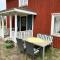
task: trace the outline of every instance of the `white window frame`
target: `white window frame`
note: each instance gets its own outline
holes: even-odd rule
[[[22,0],[23,1],[19,0],[19,7],[26,6],[28,6],[28,2],[28,0]],[[25,1],[26,1],[27,1],[26,3]]]
[[[60,16],[60,13],[52,13],[51,16],[52,16],[51,21],[51,35],[58,37],[60,37],[60,34],[58,33],[54,33],[54,17],[56,16]]]

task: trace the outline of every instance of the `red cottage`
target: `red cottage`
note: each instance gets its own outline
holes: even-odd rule
[[[27,34],[29,36],[33,36],[31,35],[36,36],[37,34],[38,33],[45,34],[54,36],[53,41],[54,48],[55,47],[60,48],[60,0],[6,0],[6,9],[7,10],[1,11],[0,15],[3,15],[4,13],[4,16],[8,16],[6,22],[6,27],[9,32],[10,30],[10,37],[12,38],[13,35],[14,39],[16,39],[16,35],[17,36],[21,38],[27,37]],[[5,34],[2,33],[2,37],[5,37],[3,35]],[[2,24],[3,26],[3,21]]]

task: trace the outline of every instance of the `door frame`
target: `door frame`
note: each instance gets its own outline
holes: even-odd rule
[[[27,29],[27,19],[28,21],[27,16],[29,15],[22,15],[24,16],[20,16],[20,32],[21,30],[21,17],[26,16],[26,31]],[[33,37],[33,33],[34,25],[34,15],[32,15],[32,35]]]

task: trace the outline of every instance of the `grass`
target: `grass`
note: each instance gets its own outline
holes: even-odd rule
[[[0,40],[0,60],[26,60],[26,55],[20,53],[18,49],[17,50],[17,46],[15,46],[15,47],[10,49],[6,49],[4,46],[4,41]],[[54,48],[52,49],[51,47],[46,49],[45,60],[60,60],[60,49]],[[40,54],[37,56],[37,60],[42,60],[42,55]],[[28,60],[31,60],[30,56],[29,58],[28,56]]]

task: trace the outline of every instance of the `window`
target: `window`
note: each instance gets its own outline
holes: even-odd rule
[[[28,0],[19,0],[19,7],[24,6],[28,6]]]
[[[60,38],[60,14],[54,13],[56,14],[52,14],[52,18],[51,27],[51,34],[57,36],[59,36]]]
[[[3,10],[7,9],[6,8],[6,0],[0,0],[0,11]]]

